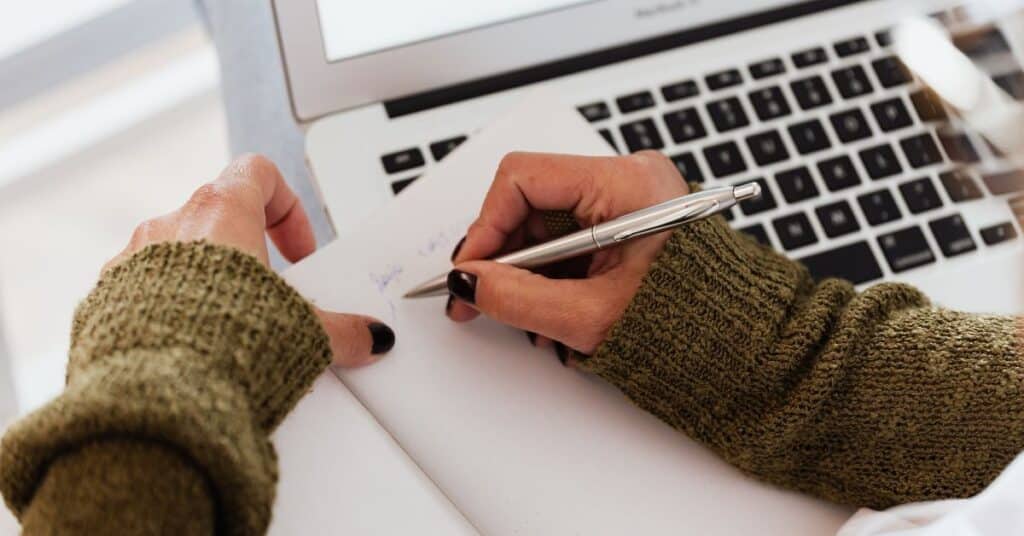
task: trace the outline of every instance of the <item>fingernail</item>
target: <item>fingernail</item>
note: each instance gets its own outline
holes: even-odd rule
[[[555,348],[557,356],[559,360],[563,366],[567,366],[567,360],[569,355],[569,351],[567,347],[563,344],[559,342],[555,342]]]
[[[382,323],[371,323],[368,327],[371,334],[373,343],[371,353],[377,355],[385,353],[389,351],[394,347],[396,339],[394,331],[388,326]]]
[[[527,331],[526,334],[530,341],[532,345],[536,346],[537,334],[533,332]]]
[[[477,282],[477,276],[458,270],[453,270],[448,275],[447,282],[447,286],[450,293],[461,300],[471,305],[475,304],[475,297]]]
[[[449,294],[445,308],[446,314],[450,314],[454,303],[455,298],[453,295]]]
[[[454,249],[451,255],[451,261],[453,262],[458,255],[462,248],[466,240],[465,235],[457,244]]]

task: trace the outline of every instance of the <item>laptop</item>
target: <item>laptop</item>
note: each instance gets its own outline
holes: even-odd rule
[[[1014,313],[1022,312],[1021,188],[1019,162],[1000,153],[951,115],[938,98],[906,71],[892,50],[891,26],[909,16],[929,15],[952,27],[974,24],[955,2],[939,0],[508,0],[497,2],[384,0],[355,4],[338,0],[273,0],[294,115],[307,129],[307,157],[329,216],[340,236],[349,232],[533,88],[545,87],[571,99],[595,131],[621,154],[653,148],[671,158],[687,180],[715,186],[758,180],[765,194],[727,214],[733,226],[806,265],[816,277],[840,276],[863,288],[884,281],[903,281],[920,287],[939,305],[975,312]],[[997,25],[982,29],[963,47],[1011,95],[1024,99],[1024,81],[1013,42]]]

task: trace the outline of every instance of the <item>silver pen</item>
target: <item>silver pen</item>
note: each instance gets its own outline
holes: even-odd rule
[[[673,199],[645,209],[640,210],[557,239],[496,258],[491,261],[530,269],[585,255],[634,239],[648,236],[671,229],[724,212],[741,201],[758,197],[762,193],[759,183],[752,182],[732,187],[718,187]],[[448,296],[447,273],[419,285],[405,294],[404,298],[416,298]]]

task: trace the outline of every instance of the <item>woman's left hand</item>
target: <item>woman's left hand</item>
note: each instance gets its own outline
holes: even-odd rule
[[[185,242],[200,240],[233,247],[254,256],[265,265],[270,264],[264,235],[269,236],[285,258],[295,263],[315,251],[316,243],[309,220],[299,200],[285,182],[276,166],[263,156],[242,156],[228,166],[216,180],[200,187],[183,207],[169,214],[144,222],[137,227],[125,249],[103,267],[105,271],[122,262],[150,244],[172,241]],[[368,317],[329,312],[314,308],[330,338],[335,364],[348,367],[364,365],[374,361],[376,356],[391,349],[396,339],[392,330],[380,322]]]

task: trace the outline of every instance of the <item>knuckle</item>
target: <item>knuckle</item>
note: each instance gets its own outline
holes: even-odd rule
[[[203,211],[217,209],[227,204],[228,194],[222,186],[216,183],[208,183],[199,187],[193,194],[188,202],[188,206],[194,211]]]
[[[155,234],[156,228],[156,223],[152,220],[146,220],[137,225],[133,231],[129,241],[131,246],[136,247],[145,243]]]
[[[268,158],[264,155],[253,153],[248,153],[242,155],[235,159],[233,166],[239,171],[239,175],[245,178],[250,178],[254,176],[271,175],[275,175],[279,173],[277,166]]]

